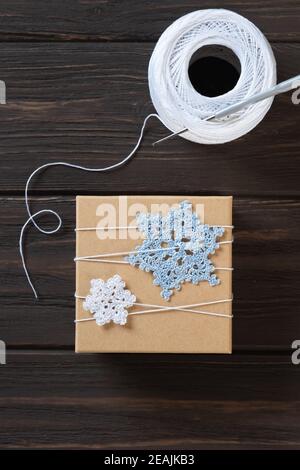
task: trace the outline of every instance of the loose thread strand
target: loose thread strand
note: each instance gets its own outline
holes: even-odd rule
[[[162,124],[164,124],[163,120],[158,115],[153,113],[147,116],[144,121],[136,144],[131,152],[119,162],[115,164],[100,168],[92,168],[71,163],[58,161],[44,164],[34,170],[27,180],[25,188],[25,202],[28,218],[21,228],[19,240],[19,251],[24,272],[34,295],[37,300],[39,298],[30,276],[27,267],[23,249],[24,233],[29,223],[32,223],[39,232],[48,235],[50,235],[58,232],[62,225],[62,219],[58,213],[50,209],[43,209],[35,213],[31,212],[28,195],[30,184],[33,178],[37,173],[54,166],[62,166],[88,172],[107,172],[121,167],[131,160],[139,148],[143,138],[146,125],[150,118],[157,118]],[[46,215],[47,214],[55,215],[54,216],[57,220],[57,225],[54,229],[48,230],[44,229],[36,222],[36,218],[42,215]]]

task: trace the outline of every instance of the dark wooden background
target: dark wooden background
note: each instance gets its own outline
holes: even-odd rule
[[[279,96],[263,123],[251,133],[235,142],[220,146],[201,146],[179,139],[153,149],[151,143],[166,133],[158,123],[152,123],[138,155],[127,167],[110,174],[94,175],[63,169],[51,169],[34,181],[31,193],[32,207],[37,210],[47,207],[60,211],[64,220],[63,231],[52,237],[42,236],[30,227],[26,241],[28,265],[41,296],[39,303],[34,301],[23,274],[17,248],[20,228],[26,217],[23,196],[25,181],[33,169],[44,163],[60,160],[98,166],[115,163],[133,147],[144,116],[152,110],[147,83],[147,67],[150,55],[159,36],[171,22],[185,13],[201,8],[224,7],[237,11],[256,23],[270,40],[277,60],[279,81],[300,73],[300,0],[201,1],[99,0],[1,0],[0,5],[0,78],[7,84],[7,104],[0,106],[0,202],[1,231],[0,238],[0,337],[8,346],[7,366],[0,366],[0,448],[7,448],[221,448],[300,448],[300,367],[291,364],[291,342],[300,338],[300,184],[299,107],[292,105],[290,95]],[[135,355],[74,355],[74,255],[75,195],[80,194],[134,194],[233,195],[235,234],[234,257],[234,352],[233,356]]]

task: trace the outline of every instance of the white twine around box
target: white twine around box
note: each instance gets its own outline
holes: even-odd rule
[[[90,293],[86,296],[82,296],[75,293],[75,298],[79,300],[83,300],[83,309],[93,315],[86,318],[79,318],[74,321],[77,323],[96,321],[97,324],[102,326],[111,322],[121,325],[127,324],[127,315],[140,315],[157,313],[178,312],[182,312],[222,318],[233,318],[231,314],[194,309],[205,306],[213,306],[219,304],[232,303],[232,298],[220,299],[193,304],[173,306],[166,307],[161,305],[141,303],[137,302],[134,294],[126,288],[125,281],[117,274],[105,281],[101,279],[92,279]],[[141,310],[137,310],[129,313],[127,309],[133,306],[145,307]]]

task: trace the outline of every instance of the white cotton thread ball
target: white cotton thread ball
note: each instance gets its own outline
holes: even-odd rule
[[[186,128],[190,130],[184,133],[182,137],[193,142],[205,144],[218,144],[232,141],[248,133],[261,122],[271,106],[274,98],[269,98],[249,106],[225,118],[208,122],[202,120],[234,104],[240,102],[256,94],[267,90],[276,84],[277,79],[275,58],[269,42],[259,29],[247,19],[236,13],[223,9],[207,9],[193,12],[182,17],[169,26],[161,36],[156,45],[150,60],[148,71],[148,77],[150,93],[154,107],[167,128],[174,133]],[[206,46],[222,46],[232,51],[239,60],[241,72],[238,80],[234,88],[223,95],[212,97],[202,95],[194,89],[191,83],[188,72],[191,59],[194,53]]]

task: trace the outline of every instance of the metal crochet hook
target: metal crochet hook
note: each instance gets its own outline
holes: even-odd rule
[[[256,94],[251,97],[236,104],[229,106],[223,110],[218,112],[213,115],[203,119],[202,121],[210,121],[217,118],[221,118],[229,115],[240,110],[246,106],[251,105],[268,98],[274,96],[281,94],[300,87],[300,75],[299,75],[292,78],[282,82],[273,87],[268,90],[261,93]],[[153,146],[167,140],[180,135],[190,130],[185,128],[173,133],[157,141],[152,144]]]

